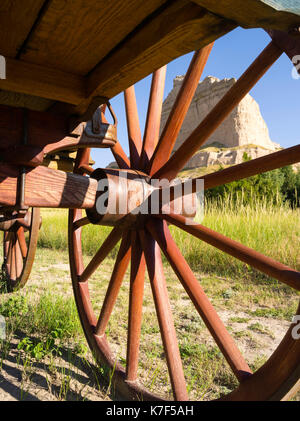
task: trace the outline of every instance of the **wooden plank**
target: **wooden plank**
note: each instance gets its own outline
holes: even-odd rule
[[[212,12],[231,20],[244,27],[260,27],[266,29],[275,29],[287,32],[294,26],[299,26],[300,22],[300,9],[299,2],[287,0],[192,0],[196,3]]]
[[[0,5],[0,28],[1,32],[0,43],[0,54],[12,58],[16,57],[19,49],[22,45],[31,29],[44,3],[44,0],[1,0]]]
[[[26,52],[21,56],[23,60],[40,64],[80,75],[86,75],[101,60],[142,21],[159,7],[167,0],[149,0],[145,1],[137,0],[116,0],[112,1],[98,0],[52,0],[48,10],[42,18],[38,26],[26,48]]]
[[[37,97],[30,95],[22,94],[14,92],[9,92],[4,90],[0,90],[0,104],[9,106],[13,107],[17,107],[26,108],[30,110],[41,111],[45,111],[53,105],[53,101],[39,97]]]
[[[66,112],[80,114],[84,112],[94,96],[101,95],[109,98],[113,97],[163,65],[182,55],[200,48],[212,42],[217,38],[233,29],[235,25],[231,22],[225,20],[205,11],[194,3],[178,0],[167,5],[163,11],[148,21],[137,30],[96,67],[89,77],[88,82],[88,90],[89,98],[78,107]]]
[[[41,147],[42,149],[46,146],[50,147],[58,143],[68,135],[68,126],[67,121],[63,116],[40,112],[30,111],[27,113],[28,119],[28,144],[31,145]],[[0,108],[0,148],[3,149],[20,144],[23,133],[23,128],[24,110],[20,108],[14,108],[2,105]]]
[[[28,111],[27,116],[28,125],[27,144],[38,148],[46,154],[48,154],[63,150],[75,150],[79,148],[95,147],[96,148],[105,148],[114,146],[115,142],[115,132],[111,126],[107,125],[102,125],[104,138],[88,137],[78,129],[78,136],[69,136],[68,121],[64,115],[54,114],[47,112]],[[24,109],[8,107],[2,105],[0,108],[0,150],[18,146],[22,143],[24,116]]]
[[[78,104],[86,97],[85,88],[85,79],[79,76],[52,69],[38,65],[7,58],[6,61],[6,79],[0,80],[0,89],[25,94],[32,95],[57,101],[61,101],[72,104]]]
[[[93,179],[75,174],[67,173],[50,169],[42,166],[26,172],[25,193],[25,205],[32,207],[67,208],[89,208],[93,207],[96,199],[97,185],[97,181]],[[0,204],[6,206],[15,206],[17,195],[18,176],[18,168],[5,164],[0,164]]]

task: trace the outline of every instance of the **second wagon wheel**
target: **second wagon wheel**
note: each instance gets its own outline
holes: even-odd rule
[[[40,209],[38,208],[31,208],[26,214],[24,218],[19,218],[14,221],[8,221],[1,224],[0,229],[3,230],[3,257],[2,274],[3,272],[5,286],[8,292],[11,292],[24,287],[29,277],[34,260],[36,249],[37,247],[38,235],[41,224]]]
[[[272,355],[257,371],[253,373],[188,264],[171,234],[168,225],[173,224],[194,237],[215,247],[296,290],[300,291],[300,273],[216,232],[199,224],[191,223],[185,216],[172,213],[164,214],[161,207],[159,215],[127,215],[110,213],[110,202],[115,198],[121,200],[133,188],[130,173],[143,180],[143,188],[147,189],[150,179],[164,179],[173,180],[193,155],[238,104],[283,52],[273,40],[176,152],[171,156],[176,139],[191,102],[210,52],[212,45],[196,51],[163,132],[159,134],[166,67],[159,69],[153,75],[145,132],[142,141],[133,86],[124,91],[130,152],[129,160],[119,145],[113,152],[120,170],[97,170],[93,172],[87,166],[89,150],[78,152],[77,171],[84,171],[94,178],[107,181],[108,193],[106,214],[88,211],[86,216],[79,210],[71,210],[69,216],[69,243],[72,280],[78,309],[84,331],[89,344],[99,363],[111,370],[113,384],[119,392],[132,399],[162,399],[146,389],[139,378],[139,360],[145,272],[147,267],[154,300],[153,309],[157,315],[174,400],[188,400],[186,381],[164,274],[162,252],[177,276],[191,301],[226,360],[238,382],[237,389],[221,398],[227,400],[258,400],[287,399],[299,389],[300,365],[300,342],[292,334],[294,323],[290,326],[284,338]],[[202,177],[206,189],[295,163],[300,161],[300,145]],[[118,297],[126,271],[131,261],[130,274],[128,328],[126,359],[117,360],[124,342],[115,333],[116,341],[112,346],[106,335],[108,324]],[[96,291],[89,280],[120,240],[121,242],[101,310],[95,312]],[[91,223],[98,224],[99,234],[104,228],[100,226],[112,224],[113,228],[89,264],[85,267],[82,252],[82,233]],[[124,173],[128,175],[127,179],[128,185],[119,190]],[[195,192],[197,179],[193,179],[192,184]],[[104,283],[99,279],[98,289]]]

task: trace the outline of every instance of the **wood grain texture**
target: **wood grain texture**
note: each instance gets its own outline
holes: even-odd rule
[[[145,1],[135,0],[117,1],[95,0],[52,0],[50,6],[40,22],[30,41],[27,46],[25,54],[20,57],[29,62],[45,65],[68,72],[84,76],[139,24],[150,14],[163,4],[167,0],[149,0]]]
[[[281,0],[282,1],[274,0],[192,0],[196,3],[212,12],[231,20],[244,27],[259,27],[267,29],[278,29],[286,32],[293,26],[299,25],[300,21],[300,10],[299,5],[295,6],[297,2],[293,1],[295,7],[291,7],[291,1]]]
[[[92,98],[98,94],[109,98],[113,97],[146,76],[179,56],[198,49],[208,44],[236,27],[232,22],[226,21],[212,14],[206,12],[194,3],[178,0],[167,5],[163,11],[148,21],[137,30],[132,33],[126,40],[115,49],[102,61],[96,67],[89,77],[87,86],[89,99],[71,111],[80,114],[85,111]]]
[[[19,49],[22,45],[28,34],[38,15],[40,10],[44,4],[44,0],[1,0],[0,7],[0,26],[1,30],[0,45],[0,54],[5,55],[3,56],[14,58],[17,54]]]
[[[131,236],[132,255],[131,259],[130,289],[129,296],[128,326],[127,345],[126,372],[126,377],[128,381],[137,381],[138,369],[141,332],[143,307],[144,292],[145,272],[146,268],[145,259],[138,235],[136,231],[132,231]]]
[[[131,86],[124,91],[124,97],[126,113],[127,127],[129,144],[130,156],[130,161],[132,168],[138,168],[139,159],[141,154],[142,148],[142,139],[139,121],[138,111],[137,106],[135,92],[135,87]]]
[[[86,97],[85,84],[84,78],[68,73],[53,69],[48,67],[25,62],[8,58],[6,60],[6,79],[0,79],[0,89],[20,93],[36,96],[57,101],[61,101],[72,104],[78,104]]]
[[[188,401],[188,396],[181,358],[174,323],[164,272],[161,254],[158,244],[154,240],[148,233],[144,231],[139,232],[145,255],[149,277],[159,325],[170,377],[174,398],[179,401]]]
[[[145,127],[143,143],[142,148],[142,153],[140,163],[140,168],[145,169],[149,164],[149,163],[159,139],[159,135],[161,119],[162,108],[166,74],[167,66],[163,66],[163,67],[157,70],[153,74],[149,100],[148,107],[147,117]]]
[[[26,108],[26,109],[38,111],[45,111],[49,109],[53,105],[53,101],[39,97],[34,96],[32,95],[28,95],[15,92],[11,92],[2,90],[0,92],[0,104],[9,106]]]
[[[45,167],[38,167],[26,173],[25,194],[25,205],[32,207],[67,208],[92,208],[96,199],[97,181],[80,175],[67,173],[50,169]],[[18,169],[5,164],[0,164],[0,201],[1,205],[10,206],[14,206],[16,202],[18,187]]]

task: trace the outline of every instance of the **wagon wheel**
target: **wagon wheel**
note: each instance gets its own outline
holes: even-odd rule
[[[37,246],[38,234],[41,223],[40,212],[40,208],[32,208],[23,219],[19,219],[8,229],[3,232],[3,260],[2,271],[4,275],[5,286],[7,291],[10,292],[23,288],[27,282],[31,272]]]
[[[145,271],[147,267],[163,344],[174,400],[188,400],[187,389],[162,264],[161,251],[163,252],[185,290],[240,384],[235,390],[222,398],[228,400],[264,400],[288,398],[299,389],[300,365],[300,341],[293,338],[291,333],[295,325],[291,325],[283,340],[268,361],[257,371],[253,373],[198,282],[171,235],[168,225],[172,224],[195,237],[225,252],[299,291],[300,287],[300,273],[201,225],[189,224],[184,216],[170,213],[153,216],[137,216],[132,224],[124,217],[120,217],[121,223],[113,221],[114,227],[89,264],[85,268],[82,256],[82,229],[90,223],[107,224],[106,217],[95,218],[95,214],[87,212],[87,217],[79,210],[69,210],[69,245],[71,272],[74,291],[81,322],[89,345],[100,364],[109,368],[113,374],[113,379],[116,389],[128,398],[137,399],[162,399],[143,388],[138,377],[139,356]],[[119,145],[113,152],[120,168],[138,170],[152,178],[173,180],[192,156],[278,58],[283,53],[272,41],[250,67],[178,150],[170,157],[178,134],[194,94],[212,46],[208,46],[196,52],[162,134],[159,133],[166,67],[159,69],[153,75],[145,133],[142,141],[133,86],[124,91],[130,151],[130,161],[126,158]],[[204,177],[205,188],[209,188],[284,166],[300,160],[299,146],[232,167]],[[106,335],[106,331],[126,270],[131,260],[127,349],[126,369],[116,360]],[[89,279],[120,239],[121,243],[100,315],[95,314],[91,299],[93,292],[89,287]],[[100,170],[93,173],[87,167],[89,150],[78,152],[76,170],[86,169],[86,175],[99,179],[112,176]],[[109,195],[116,192],[109,187]]]

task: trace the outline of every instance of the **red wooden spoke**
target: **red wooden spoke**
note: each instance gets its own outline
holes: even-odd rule
[[[10,272],[10,269],[12,265],[12,247],[13,243],[12,236],[13,238],[13,233],[8,232],[7,238],[8,244],[7,262],[7,266],[8,266]]]
[[[122,282],[129,264],[131,253],[131,245],[130,236],[128,235],[122,240],[110,281],[103,304],[98,322],[95,331],[96,335],[100,336],[104,335],[108,323],[116,301],[117,299]]]
[[[17,279],[16,272],[16,236],[14,232],[12,238],[11,254],[11,258],[10,273],[10,277],[12,280],[16,280]]]
[[[89,165],[85,164],[82,164],[78,170],[79,173],[82,174],[86,174],[90,175],[91,174],[94,172],[94,168]]]
[[[145,128],[143,143],[142,154],[140,162],[140,168],[143,169],[148,165],[157,144],[159,137],[162,107],[164,90],[166,73],[167,65],[162,67],[153,73],[152,82],[149,101],[147,118]]]
[[[83,166],[89,166],[90,159],[90,155],[91,149],[89,148],[83,148],[78,150],[76,158],[75,165],[74,173],[82,174],[83,171],[82,170]]]
[[[142,139],[139,121],[137,106],[136,102],[135,89],[133,85],[124,91],[124,95],[126,112],[127,124],[129,143],[131,168],[138,169],[138,166],[141,154],[142,148]]]
[[[204,184],[205,189],[216,187],[228,183],[269,171],[289,165],[300,162],[300,145],[298,145],[256,159],[236,165],[214,173],[203,176]]]
[[[177,190],[172,187],[170,189],[170,200],[174,200],[174,198],[178,198],[178,194],[182,195],[191,193],[191,192],[197,192],[197,180],[204,180],[204,189],[206,190],[212,188],[255,175],[300,162],[300,145],[296,146],[292,147],[240,164],[200,177],[188,180],[186,184],[192,183],[191,189],[185,189],[185,183],[182,183],[182,188]],[[163,198],[163,190],[161,195]]]
[[[74,226],[73,224],[74,230],[80,229],[79,228],[87,225],[90,224],[90,220],[86,217],[83,217],[85,218],[82,218],[74,222]]]
[[[198,312],[215,340],[230,366],[239,381],[242,381],[251,374],[251,371],[232,338],[216,312],[189,266],[182,255],[171,235],[165,221],[156,222],[151,219],[147,224],[147,228],[158,243],[172,267],[195,306]]]
[[[82,230],[78,228],[82,227],[81,221],[86,218],[82,218],[82,209],[73,209],[69,215],[69,218],[72,218],[72,222],[73,226],[72,233],[73,238],[69,238],[69,251],[71,256],[73,249],[72,251],[73,244],[76,245],[81,244]],[[90,153],[91,151],[89,147],[84,149],[79,149],[77,152],[76,160],[75,164],[74,173],[81,173],[83,172],[81,168],[85,165],[89,165],[90,157]],[[81,246],[79,250],[77,248],[74,259],[74,264],[76,267],[76,273],[81,275],[84,270],[82,256],[82,251]],[[80,226],[76,226],[77,223]],[[71,222],[69,220],[69,225]]]
[[[4,238],[3,236],[4,246],[4,250],[5,254],[7,257],[8,259],[9,251],[10,244],[9,239],[10,233],[8,232],[4,232]]]
[[[150,175],[153,175],[157,171],[166,163],[170,156],[183,123],[197,88],[199,81],[204,69],[213,46],[213,43],[195,52],[187,73],[181,86],[181,88],[178,94],[163,131],[160,137],[159,142],[152,157],[150,167]]]
[[[15,245],[16,263],[16,275],[17,279],[21,276],[23,268],[23,259],[21,250],[20,245],[18,241],[16,241]],[[16,235],[17,237],[17,234]]]
[[[130,167],[130,162],[122,147],[118,141],[111,149],[112,152],[120,169],[129,169]],[[106,103],[101,106],[101,111],[102,121],[108,125],[108,121],[106,120],[105,113],[107,107]]]
[[[26,258],[27,254],[27,246],[25,237],[24,233],[24,229],[23,227],[19,227],[18,231],[17,229],[17,234],[18,242],[20,246],[23,258]]]
[[[98,267],[116,245],[122,236],[122,231],[118,228],[114,228],[104,242],[96,254],[88,265],[85,269],[82,274],[79,278],[79,282],[84,282],[88,280],[92,274],[96,271]]]
[[[174,397],[177,401],[184,400],[188,400],[188,397],[181,359],[171,309],[165,278],[164,276],[160,250],[157,243],[145,231],[141,231],[140,236],[144,251],[153,295],[159,324],[163,343],[166,356],[169,373],[173,391]]]
[[[229,91],[225,95],[207,116],[193,132],[178,150],[172,156],[166,164],[153,175],[153,178],[159,179],[166,178],[170,180],[174,179],[178,173],[198,150],[220,125],[239,103],[244,97],[255,85],[259,80],[282,54],[282,50],[277,47],[272,41]]]
[[[163,216],[168,222],[179,227],[183,230],[215,247],[248,264],[262,272],[300,291],[300,272],[290,268],[250,248],[243,245],[236,241],[230,239],[225,236],[214,231],[199,224],[195,225],[192,220],[190,220],[180,215],[176,215],[171,213],[171,214]]]
[[[137,379],[138,366],[140,343],[140,341],[142,318],[142,313],[144,290],[145,268],[145,260],[142,248],[136,231],[133,231],[131,235],[132,254],[130,283],[129,306],[128,328],[127,349],[126,379],[129,381],[136,381]]]
[[[118,141],[111,149],[111,150],[118,165],[120,169],[129,169],[130,167],[130,162],[122,147]]]
[[[72,224],[72,237],[69,237],[69,253],[74,259],[70,260],[75,267],[72,269],[76,274],[81,275],[84,270],[82,256],[81,240],[82,236],[82,229],[75,229],[74,226],[76,222],[82,220],[82,209],[74,209],[69,212],[69,225]]]

